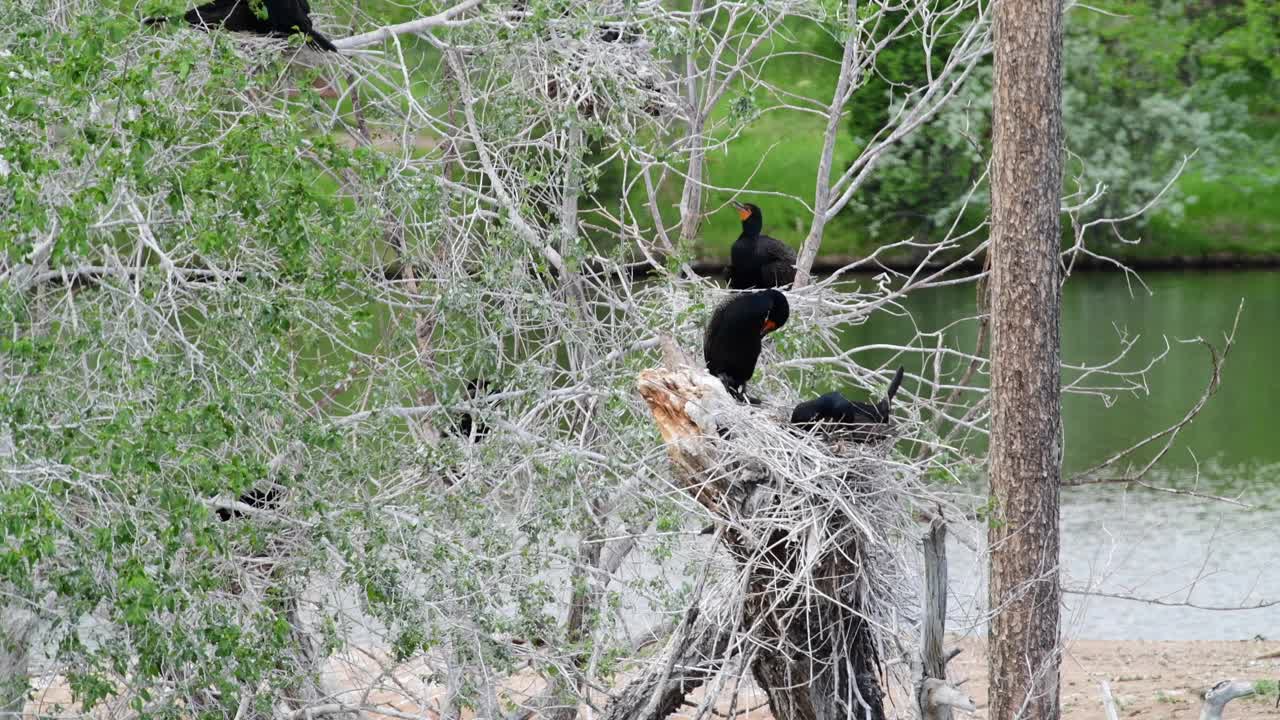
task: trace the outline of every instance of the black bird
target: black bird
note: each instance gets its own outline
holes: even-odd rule
[[[277,503],[282,493],[281,489],[273,484],[263,488],[251,488],[237,498],[238,502],[249,506],[255,509],[270,509]],[[242,517],[244,513],[236,509],[230,508],[217,508],[216,513],[220,521],[224,522],[232,519]]]
[[[461,438],[470,439],[474,429],[474,441],[479,442],[488,434],[489,428],[484,422],[474,417],[468,410],[455,414],[452,428],[453,432]],[[466,397],[470,400],[489,394],[489,383],[482,379],[469,379],[467,383]]]
[[[761,209],[755,205],[735,202],[742,224],[742,233],[732,246],[729,273],[729,287],[733,289],[745,289],[779,287],[791,284],[795,277],[796,252],[776,238],[761,234],[763,223]]]
[[[334,52],[338,49],[323,35],[314,29],[309,13],[311,9],[307,0],[213,0],[188,11],[184,14],[185,21],[199,28],[221,27],[231,32],[246,32],[267,36],[286,37],[294,33],[301,33],[307,36],[309,43],[321,50]],[[165,18],[149,18],[144,22],[149,25],[165,21]]]
[[[607,43],[614,43],[635,44],[642,36],[639,27],[633,24],[625,23],[597,24],[597,38],[601,41]]]
[[[708,372],[720,379],[730,393],[740,400],[745,400],[745,385],[752,377],[762,346],[762,340],[765,335],[784,326],[789,318],[789,303],[783,293],[771,289],[737,296],[719,306],[712,315],[704,336],[704,355]]]
[[[856,427],[866,425],[887,425],[891,419],[891,403],[902,382],[904,367],[899,367],[884,398],[877,403],[851,402],[839,392],[831,392],[812,400],[801,403],[794,408],[791,423],[808,429],[822,422],[835,431],[852,432],[854,441],[865,442],[883,435],[872,430]]]

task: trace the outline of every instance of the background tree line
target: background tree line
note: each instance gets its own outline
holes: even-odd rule
[[[1155,211],[1129,222],[1125,230],[1139,232],[1149,241],[1135,248],[1114,244],[1113,251],[1136,256],[1201,255],[1215,252],[1276,253],[1275,230],[1280,219],[1273,201],[1280,178],[1268,158],[1276,154],[1280,65],[1280,11],[1272,4],[1255,0],[1207,2],[1157,1],[1077,4],[1068,8],[1064,41],[1064,112],[1070,161],[1066,167],[1067,189],[1081,199],[1102,182],[1112,192],[1092,209],[1095,216],[1119,216],[1131,212],[1160,192],[1188,153],[1196,153]],[[980,222],[987,210],[988,186],[982,175],[990,156],[991,72],[988,58],[953,103],[906,142],[891,151],[870,186],[837,220],[826,253],[864,255],[884,238],[911,235],[935,237],[953,223],[971,184],[983,180],[965,212],[965,222]],[[854,147],[874,136],[883,122],[927,76],[920,48],[904,42],[886,48],[853,105],[847,129]],[[745,158],[712,158],[729,172],[748,172],[766,149],[785,156],[801,132],[789,132],[781,142],[769,120],[759,120],[760,129],[748,128],[738,143]],[[711,257],[725,256],[734,236],[731,218],[714,219],[701,250]],[[795,182],[781,158],[758,174],[758,184],[785,193]],[[804,211],[796,202],[778,202],[769,216],[779,227],[802,228]],[[771,72],[778,83],[825,81],[782,61]],[[809,40],[814,52],[833,57],[839,49],[815,36]],[[935,43],[945,49],[955,36],[944,31]],[[1098,239],[1105,242],[1111,231],[1098,231]]]

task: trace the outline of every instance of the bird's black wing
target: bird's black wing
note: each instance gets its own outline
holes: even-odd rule
[[[322,50],[336,52],[337,48],[324,36],[314,29],[309,13],[310,7],[306,0],[265,0],[268,14],[273,31],[279,34],[288,35],[298,31],[305,34],[314,45]]]
[[[304,32],[312,26],[307,8],[300,0],[264,0],[271,25],[276,32],[288,34],[295,32]]]
[[[282,495],[282,489],[274,483],[264,488],[260,487],[251,488],[237,498],[237,502],[244,504],[255,509],[272,509],[280,499]],[[242,512],[233,508],[218,508],[216,513],[221,521],[226,521],[244,516]]]
[[[798,404],[793,411],[791,419],[791,424],[806,425],[821,422],[841,421],[843,417],[842,410],[848,403],[839,392],[830,392],[817,398]]]
[[[706,367],[709,373],[719,379],[731,396],[741,401],[746,401],[744,386],[754,367],[754,356],[748,361],[750,349],[741,346],[740,338],[734,338],[736,319],[741,310],[734,306],[733,298],[720,305],[714,312],[705,330],[703,348]]]
[[[270,22],[258,17],[253,11],[248,0],[212,0],[214,1],[195,7],[184,14],[184,20],[197,27],[220,27],[232,32],[249,32],[259,34],[268,34],[272,28]]]
[[[761,235],[758,240],[756,250],[761,262],[761,276],[766,283],[771,283],[775,287],[789,284],[794,281],[797,256],[795,251],[783,242],[767,235]]]
[[[704,353],[704,358],[709,369],[720,364],[720,359],[716,340],[722,329],[726,312],[729,302],[725,302],[715,309],[705,329],[703,349]]]
[[[757,238],[745,235],[741,235],[734,243],[730,252],[730,263],[726,271],[726,279],[728,286],[732,289],[749,289],[759,286],[758,274],[761,261],[756,249]]]

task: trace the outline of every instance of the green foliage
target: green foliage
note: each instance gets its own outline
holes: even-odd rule
[[[1132,212],[1161,189],[1183,156],[1196,152],[1192,167],[1212,179],[1221,175],[1236,155],[1250,144],[1241,130],[1248,124],[1248,107],[1229,92],[1241,77],[1232,73],[1197,74],[1187,69],[1198,62],[1196,36],[1199,23],[1173,4],[1144,9],[1155,16],[1143,17],[1143,8],[1125,21],[1092,14],[1075,14],[1071,19],[1066,66],[1068,82],[1064,92],[1064,113],[1072,159],[1066,173],[1076,180],[1076,189],[1086,196],[1100,182],[1110,190],[1091,214],[1101,217],[1118,217]],[[1174,225],[1184,216],[1187,194],[1176,186],[1162,204],[1162,215]]]
[[[1100,186],[1106,193],[1086,211],[1084,219],[1127,216],[1160,192],[1185,156],[1195,154],[1190,166],[1204,180],[1221,179],[1244,149],[1258,144],[1243,132],[1253,124],[1247,106],[1254,89],[1276,82],[1266,64],[1250,61],[1237,45],[1259,25],[1258,10],[1247,3],[1225,5],[1218,11],[1199,9],[1186,2],[1108,7],[1120,17],[1076,9],[1068,18],[1065,42],[1064,118],[1069,156],[1066,187],[1078,203]],[[987,66],[977,70],[957,96],[938,116],[894,150],[850,210],[874,230],[938,238],[960,213],[973,225],[985,215],[986,183],[976,184],[989,155],[991,73]],[[890,97],[889,108],[906,100],[904,91],[923,81],[923,67],[908,43],[888,49],[878,66],[879,74],[867,87],[869,104],[880,93]],[[1178,226],[1190,205],[1201,199],[1180,182],[1164,196],[1159,215],[1162,226]],[[856,138],[872,132],[884,118],[872,105],[852,114],[851,128]],[[1129,225],[1145,224],[1150,216],[1134,218]],[[1224,33],[1237,39],[1223,43]]]
[[[1280,683],[1272,679],[1261,679],[1254,682],[1255,694],[1251,699],[1258,701],[1271,703],[1276,702],[1272,699],[1280,692]]]
[[[369,313],[334,309],[353,300],[342,288],[365,274],[360,249],[377,237],[377,206],[358,202],[333,179],[344,172],[350,189],[385,182],[387,163],[332,142],[323,119],[305,93],[293,101],[246,109],[239,96],[271,92],[293,72],[273,48],[254,54],[221,33],[190,33],[179,43],[104,8],[89,8],[61,24],[19,11],[7,15],[0,76],[22,80],[0,86],[0,267],[15,268],[51,239],[47,260],[54,268],[119,267],[122,254],[143,265],[133,274],[94,277],[95,288],[51,307],[58,287],[26,291],[5,282],[0,301],[6,332],[0,343],[0,446],[13,445],[0,491],[0,580],[40,605],[51,592],[57,619],[50,639],[85,710],[127,688],[144,717],[176,715],[179,707],[207,707],[212,687],[226,716],[235,715],[238,696],[265,683],[289,686],[304,670],[288,616],[314,558],[300,551],[291,560],[294,577],[244,575],[238,557],[275,549],[282,535],[243,523],[220,523],[208,502],[245,491],[271,478],[294,493],[297,518],[320,517],[340,493],[307,497],[327,485],[354,494],[360,488],[342,480],[370,467],[361,434],[336,436],[327,424],[300,411],[314,382],[331,386],[344,370],[314,362],[298,373],[298,362],[335,343],[365,343]],[[241,279],[214,290],[176,294],[157,253],[188,267],[241,268]],[[283,450],[294,442],[328,452],[307,464],[307,477],[268,470]],[[130,205],[151,217],[155,248],[143,252],[136,230],[126,230]],[[245,582],[291,591],[262,604],[242,593]],[[305,549],[324,535],[318,527],[287,539]]]

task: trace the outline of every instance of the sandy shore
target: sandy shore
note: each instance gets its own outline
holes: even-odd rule
[[[1120,717],[1160,720],[1196,720],[1201,707],[1200,694],[1221,679],[1280,681],[1280,641],[1209,642],[1195,641],[1111,641],[1085,640],[1071,642],[1063,663],[1062,720],[1103,720],[1099,682],[1108,679],[1120,709]],[[422,663],[412,660],[392,669],[378,653],[359,653],[344,659],[334,658],[327,674],[331,688],[374,688],[366,697],[367,707],[392,710],[392,714],[365,711],[364,715],[371,720],[401,720],[405,717],[434,718],[444,689],[429,683]],[[987,718],[985,640],[969,639],[955,643],[964,650],[951,664],[952,680],[965,680],[960,688],[974,699],[979,709],[974,715],[957,717]],[[57,676],[39,679],[24,714],[31,718],[66,712],[74,706],[64,678]],[[1227,706],[1223,720],[1280,719],[1273,694],[1236,699]],[[744,684],[737,707],[750,709],[739,720],[770,720],[770,715],[761,692]],[[541,681],[531,676],[511,678],[507,698],[518,700],[535,696],[543,690]],[[109,700],[93,716],[107,718],[133,715]],[[915,717],[907,707],[887,708],[891,717]],[[726,694],[718,704],[722,713],[728,710],[730,698]]]
[[[1102,720],[1105,716],[1101,707],[1100,680],[1108,680],[1118,704],[1120,718],[1150,718],[1154,720],[1196,720],[1201,707],[1200,694],[1221,679],[1280,681],[1280,641],[1207,642],[1199,641],[1119,641],[1073,640],[1063,661],[1062,720]],[[952,673],[972,679],[963,686],[980,708],[973,717],[986,719],[985,640],[966,640],[959,644],[966,650],[952,662]],[[1240,698],[1225,706],[1224,720],[1280,719],[1273,695]]]

